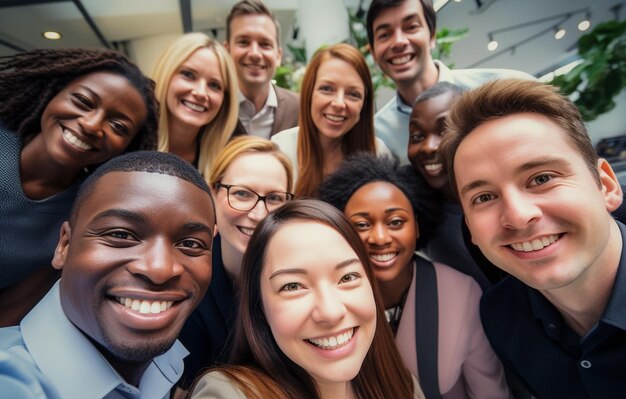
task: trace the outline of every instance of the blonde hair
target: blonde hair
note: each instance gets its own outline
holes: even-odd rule
[[[290,160],[279,148],[274,142],[266,139],[254,136],[240,136],[235,138],[225,146],[216,158],[212,169],[207,179],[210,186],[213,187],[220,182],[225,172],[235,159],[244,154],[253,153],[266,153],[274,156],[282,165],[287,175],[287,186],[286,191],[291,193],[293,188],[293,168]]]
[[[220,65],[222,79],[225,85],[224,101],[219,112],[213,120],[201,128],[198,135],[200,137],[198,167],[203,176],[208,176],[215,158],[220,150],[225,146],[237,124],[239,111],[237,77],[235,67],[228,53],[219,42],[202,33],[190,33],[182,36],[170,45],[162,54],[155,67],[151,77],[156,81],[155,95],[161,106],[158,133],[158,151],[169,152],[170,131],[168,131],[169,117],[167,110],[166,101],[170,80],[182,63],[197,50],[201,48],[209,48],[214,52]]]

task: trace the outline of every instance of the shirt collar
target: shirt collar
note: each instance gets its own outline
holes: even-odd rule
[[[451,71],[444,63],[439,60],[433,60],[437,69],[438,69],[438,77],[437,82],[454,82],[454,76],[453,76]]]
[[[60,282],[59,280],[34,309],[25,317],[20,326],[24,342],[35,363],[45,376],[50,379],[63,398],[69,399],[91,397],[104,397],[119,386],[122,391],[140,397],[164,397],[172,386],[181,377],[183,366],[182,360],[188,353],[178,340],[169,351],[153,360],[145,371],[140,383],[141,392],[133,386],[126,383],[123,379],[82,332],[70,322],[62,310],[60,298]],[[169,380],[169,384],[158,384],[158,373]]]
[[[264,106],[265,107],[270,107],[277,108],[278,102],[276,92],[274,87],[270,82],[269,87],[268,97]],[[246,103],[253,105],[251,101],[242,93],[240,89],[238,91],[238,100],[240,105]]]

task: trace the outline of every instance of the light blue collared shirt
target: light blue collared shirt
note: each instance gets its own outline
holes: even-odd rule
[[[16,364],[20,363],[21,375],[24,376],[24,367],[29,366],[33,379],[39,380],[40,384],[28,384],[33,390],[48,389],[51,383],[63,399],[116,399],[121,398],[144,399],[169,398],[169,391],[182,375],[183,367],[183,359],[189,353],[178,340],[166,353],[153,359],[141,378],[139,388],[128,384],[107,361],[100,352],[79,329],[74,326],[63,312],[60,300],[59,281],[23,320],[19,326],[0,328],[0,360],[2,351],[6,351]],[[4,370],[0,367],[0,392],[3,392],[3,381],[7,386],[11,386],[11,375],[3,374]],[[13,366],[5,369],[12,370]]]
[[[377,137],[383,140],[392,153],[404,164],[409,164],[407,155],[410,115],[412,111],[412,104],[405,104],[397,92],[394,97],[375,114],[375,129]],[[438,77],[438,82],[449,82],[458,86],[465,90],[475,88],[491,80],[512,78],[516,79],[535,80],[533,76],[524,72],[505,69],[463,69],[451,70],[439,60],[433,60],[439,72]]]

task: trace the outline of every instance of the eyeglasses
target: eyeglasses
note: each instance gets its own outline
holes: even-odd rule
[[[293,198],[293,194],[285,192],[272,192],[264,196],[262,196],[251,190],[241,186],[216,183],[217,188],[225,188],[227,191],[227,200],[230,207],[236,210],[243,211],[250,211],[256,206],[259,201],[263,202],[267,211],[271,212]]]

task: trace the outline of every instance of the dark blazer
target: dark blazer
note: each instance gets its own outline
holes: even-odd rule
[[[189,389],[195,378],[203,369],[221,364],[226,363],[229,357],[232,343],[230,339],[233,332],[237,311],[234,286],[227,275],[222,262],[221,251],[221,239],[218,233],[213,242],[212,271],[212,278],[207,292],[197,307],[192,313],[182,328],[179,339],[191,354],[184,359],[184,371],[178,385],[184,389]]]
[[[277,98],[277,107],[274,116],[274,122],[270,134],[272,136],[279,132],[293,127],[298,126],[299,104],[299,94],[274,85]],[[247,134],[246,130],[239,119],[234,135],[243,134]]]

